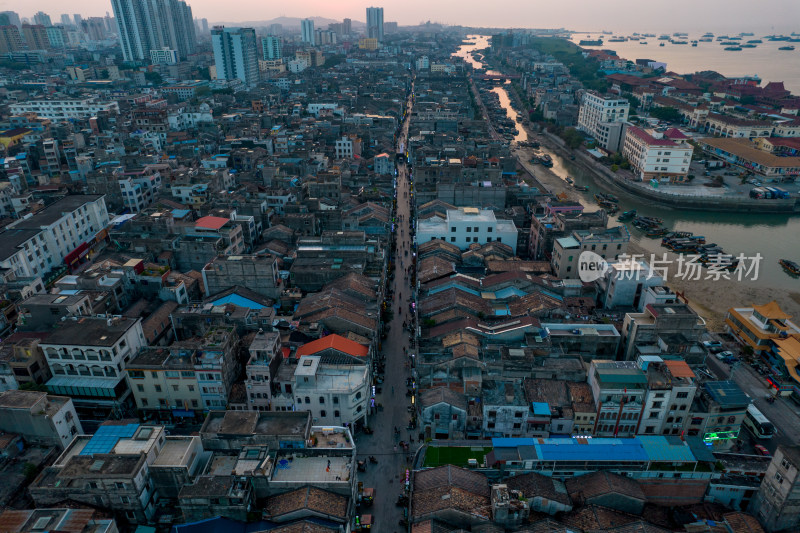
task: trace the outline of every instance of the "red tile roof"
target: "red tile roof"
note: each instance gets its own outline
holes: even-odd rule
[[[297,350],[296,355],[298,358],[306,355],[313,355],[327,349],[333,349],[357,357],[366,357],[370,351],[367,347],[336,334],[330,334],[320,339],[313,341],[302,346]]]
[[[227,218],[211,216],[206,216],[197,220],[195,227],[198,228],[217,230],[223,227],[227,223],[231,221]]]
[[[670,139],[688,139],[688,137],[682,133],[679,129],[675,128],[669,128],[664,132],[664,136]]]
[[[645,131],[635,126],[629,126],[627,131],[647,144],[651,146],[675,146],[676,144],[672,141],[668,139],[658,139],[654,137]]]

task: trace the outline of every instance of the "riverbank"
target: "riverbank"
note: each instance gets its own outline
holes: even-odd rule
[[[793,315],[796,320],[800,318],[800,280],[797,290],[789,291],[778,288],[766,288],[747,281],[738,281],[733,275],[731,280],[722,279],[718,280],[704,279],[697,280],[681,279],[677,278],[677,262],[673,261],[667,269],[668,276],[666,285],[674,291],[683,294],[693,309],[706,320],[708,329],[712,331],[725,331],[724,319],[727,312],[731,307],[748,307],[754,304],[759,305],[775,300],[785,312]],[[649,259],[651,253],[634,242],[629,242],[628,255],[640,254]],[[669,253],[668,257],[675,259],[677,255]],[[702,275],[707,275],[707,271],[703,268]]]

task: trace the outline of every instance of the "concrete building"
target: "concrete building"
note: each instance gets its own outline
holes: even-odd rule
[[[302,42],[312,46],[315,45],[315,40],[314,21],[311,19],[302,19],[301,22],[301,40]]]
[[[688,138],[676,129],[672,128],[664,132],[646,131],[634,126],[627,126],[622,148],[622,154],[630,163],[633,171],[639,181],[648,181],[652,179],[674,183],[686,183],[693,150],[693,146],[688,143]]]
[[[0,267],[11,270],[18,279],[31,279],[39,277],[65,263],[70,267],[84,260],[98,242],[98,235],[102,235],[108,224],[109,220],[103,195],[69,195],[29,217],[18,220],[8,225],[0,235]]]
[[[656,356],[644,356],[637,362],[646,374],[648,387],[644,402],[642,419],[637,433],[643,435],[679,435],[683,433],[685,425],[689,417],[696,392],[695,375],[686,362],[678,360],[664,360]]]
[[[270,255],[234,255],[232,256],[217,256],[202,269],[203,282],[207,297],[216,294],[233,286],[241,286],[267,298],[278,299],[283,286],[278,275],[277,257]]]
[[[580,257],[583,252],[590,251],[595,253],[605,260],[616,260],[627,252],[627,247],[630,240],[630,233],[625,225],[605,229],[601,231],[591,230],[574,230],[570,236],[555,239],[551,261],[553,273],[559,278],[566,279],[579,279],[579,265]]]
[[[62,396],[50,395],[45,392],[14,390],[3,392],[0,396],[0,431],[22,435],[28,442],[34,442],[47,446],[55,446],[62,449],[66,448],[76,435],[83,433],[81,424],[71,398]]]
[[[71,119],[86,119],[95,115],[104,113],[119,114],[119,106],[117,101],[101,101],[94,97],[71,98],[65,97],[52,98],[47,96],[34,99],[11,104],[9,108],[11,114],[20,115],[27,113],[34,113],[41,119],[48,119],[55,122],[67,121]]]
[[[483,244],[490,242],[498,242],[508,245],[511,249],[513,254],[516,254],[518,231],[513,221],[496,219],[494,212],[490,210],[482,210],[475,208],[463,208],[459,209],[448,209],[446,219],[435,217],[418,221],[417,242],[421,244],[432,240],[439,239],[453,244],[464,250],[474,243]]]
[[[92,295],[85,293],[71,294],[42,293],[33,295],[19,303],[20,330],[39,331],[56,326],[61,319],[69,317],[86,316],[92,315],[92,308],[90,300]]]
[[[533,259],[549,259],[552,255],[555,238],[568,237],[575,230],[589,230],[593,232],[601,232],[605,230],[608,224],[608,216],[605,210],[600,210],[590,213],[582,213],[583,206],[561,205],[554,205],[555,202],[546,204],[546,213],[541,216],[534,215],[531,220],[528,244],[528,254]]]
[[[622,126],[628,119],[630,104],[627,99],[601,95],[587,91],[583,96],[580,106],[577,125],[579,130],[583,131],[595,138],[599,145],[608,150],[615,151],[619,149],[624,128]]]
[[[623,347],[622,359],[629,361],[635,360],[641,355],[678,355],[691,364],[700,364],[704,360],[706,353],[701,344],[701,337],[707,332],[704,319],[700,317],[686,303],[684,302],[647,304],[642,313],[627,313],[623,321],[622,335]]]
[[[215,63],[217,79],[233,80],[237,79],[249,87],[256,85],[259,79],[258,64],[258,54],[255,30],[251,28],[225,27],[216,27],[211,30],[212,45]]]
[[[0,391],[15,390],[26,383],[44,385],[52,376],[51,372],[43,353],[39,346],[41,340],[47,334],[18,332],[5,338],[0,346],[0,376],[5,376],[5,380],[0,377]]]
[[[374,172],[379,175],[393,175],[395,171],[395,167],[394,162],[391,157],[388,153],[382,153],[374,156]]]
[[[228,395],[235,373],[234,346],[229,339],[230,335],[220,335],[212,330],[206,339],[220,338],[224,344],[213,351],[202,348],[195,350],[188,348],[185,341],[166,348],[145,348],[126,366],[127,379],[137,407],[145,418],[169,421],[173,419],[197,418],[205,410],[227,406]]]
[[[773,301],[766,304],[758,306],[729,309],[725,320],[727,330],[742,344],[751,347],[756,354],[766,353],[773,349],[774,341],[780,339],[786,339],[790,337],[800,341],[800,326],[791,321],[791,316],[783,311],[777,302]]]
[[[768,467],[757,493],[751,504],[749,511],[757,516],[761,523],[768,532],[788,531],[795,530],[800,522],[800,507],[797,503],[800,498],[800,446],[788,446],[780,444],[777,449]]]
[[[249,358],[245,368],[246,377],[245,382],[248,410],[267,411],[271,410],[272,388],[273,379],[282,360],[281,337],[278,332],[266,332],[259,330],[253,338],[248,347]]]
[[[150,51],[150,63],[156,65],[160,64],[173,65],[179,62],[180,58],[178,51],[170,48],[162,48],[164,49]]]
[[[283,58],[282,49],[282,38],[275,36],[267,36],[262,38],[262,59],[266,61],[269,60],[279,60]]]
[[[150,50],[162,50],[166,48],[177,51],[180,58],[185,59],[195,51],[196,33],[191,7],[185,2],[180,0],[111,0],[117,26],[116,30],[125,61],[150,61]]]
[[[685,428],[688,436],[698,436],[714,451],[724,452],[732,448],[741,431],[741,427],[747,408],[752,401],[734,381],[707,381],[701,384]]]
[[[647,391],[647,379],[645,373],[634,362],[599,360],[593,360],[590,367],[588,382],[592,390],[594,402],[597,407],[597,415],[593,435],[597,437],[630,437],[636,435],[639,426],[645,395]]]
[[[63,322],[40,344],[54,377],[47,382],[48,389],[55,393],[70,396],[74,401],[78,410],[91,418],[95,412],[108,412],[121,406],[131,394],[125,380],[125,366],[146,343],[140,319],[117,317],[108,318],[88,317],[74,317]]]
[[[604,276],[597,281],[599,299],[603,307],[607,309],[624,308],[635,308],[642,312],[645,301],[644,295],[647,288],[654,288],[663,287],[664,279],[660,272],[655,271],[646,261],[638,261],[629,258],[621,260],[608,262],[608,269]],[[675,302],[648,302],[646,303],[673,303]],[[675,295],[671,293],[673,300]]]
[[[382,7],[368,7],[366,10],[366,34],[368,38],[376,38],[379,42],[384,40],[384,11]]]
[[[355,136],[344,135],[335,142],[335,156],[337,159],[350,158],[361,155],[362,146],[361,139]]]
[[[24,49],[24,42],[21,35],[19,26],[14,25],[0,25],[0,53],[8,53],[18,51]]]
[[[446,387],[436,387],[420,391],[417,402],[421,420],[420,428],[425,434],[425,438],[440,439],[459,439],[464,438],[467,418],[467,404],[465,396]]]
[[[22,34],[26,44],[30,50],[46,50],[50,49],[50,39],[49,41],[47,30],[45,26],[37,24],[32,25],[28,24],[23,24],[22,29]]]

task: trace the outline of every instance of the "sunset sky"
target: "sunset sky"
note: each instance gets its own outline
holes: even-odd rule
[[[372,5],[385,7],[385,21],[395,21],[401,24],[414,24],[426,21],[475,26],[550,28],[561,27],[576,30],[598,31],[604,29],[612,31],[753,31],[761,33],[800,31],[800,0],[671,0],[667,2],[632,0],[547,0],[499,0],[491,2],[468,0],[386,0],[376,3],[353,0],[293,0],[289,2],[254,0],[238,0],[227,2],[216,0],[188,0],[196,17],[206,18],[211,22],[229,22],[267,20],[281,16],[296,17],[321,16],[336,19],[347,17],[360,21],[365,21],[365,8]],[[54,22],[59,22],[61,12],[79,13],[85,16],[101,16],[112,9],[109,0],[36,0],[24,3],[19,0],[0,0],[0,10],[13,10],[28,17],[41,10],[51,15]]]

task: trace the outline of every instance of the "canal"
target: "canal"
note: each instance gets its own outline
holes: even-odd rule
[[[800,216],[781,214],[728,213],[672,208],[651,203],[620,190],[612,190],[620,200],[620,212],[634,209],[641,215],[662,218],[665,226],[672,230],[692,232],[706,237],[708,243],[715,243],[723,247],[726,253],[736,255],[742,253],[749,257],[759,252],[763,258],[758,279],[745,281],[757,287],[800,292],[800,280],[785,273],[778,263],[779,259],[786,258],[800,263]],[[598,209],[593,197],[594,193],[609,191],[607,186],[601,189],[595,182],[594,177],[572,161],[565,159],[542,147],[539,151],[549,154],[554,164],[550,170],[564,181],[568,177],[573,179],[576,185],[589,187],[587,192],[571,190],[570,196],[578,198],[589,212]],[[453,55],[462,58],[476,69],[484,68],[483,64],[472,56],[473,52],[489,48],[489,36],[470,35]],[[509,117],[517,123],[519,132],[515,141],[525,141],[528,137],[516,110],[512,108],[506,88],[500,86],[492,89],[498,96]],[[660,246],[660,239],[648,238],[631,224],[627,223],[633,241],[649,253],[654,253],[659,257],[667,250]],[[800,304],[793,309],[784,309],[800,321]],[[742,301],[741,306],[759,302]],[[614,215],[610,223],[619,223]]]

